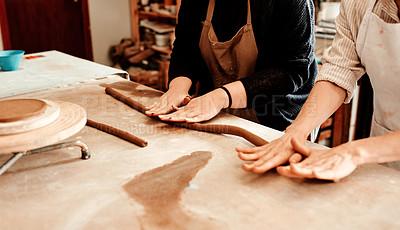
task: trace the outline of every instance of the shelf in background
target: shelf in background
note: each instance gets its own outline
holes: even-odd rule
[[[153,44],[151,48],[156,51],[164,54],[170,55],[172,52],[172,50],[168,47],[161,47],[154,45]]]
[[[142,10],[138,11],[140,17],[151,17],[158,18],[156,17],[167,18],[176,19],[176,15],[172,14],[164,14],[156,12],[150,11],[140,11]]]

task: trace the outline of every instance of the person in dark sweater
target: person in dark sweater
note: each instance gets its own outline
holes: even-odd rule
[[[317,66],[314,54],[314,9],[313,0],[182,0],[176,28],[176,38],[171,56],[169,71],[169,90],[155,103],[147,109],[147,116],[158,116],[163,120],[179,122],[198,122],[211,119],[223,108],[244,108],[253,109],[260,123],[269,127],[279,130],[284,130],[295,119],[314,84],[314,80],[317,73]],[[188,95],[196,91],[197,97],[193,98]]]

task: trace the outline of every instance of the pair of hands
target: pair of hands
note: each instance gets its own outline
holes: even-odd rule
[[[168,91],[156,102],[150,106],[145,108],[147,109],[146,114],[149,116],[158,116],[161,120],[165,121],[178,122],[185,122],[192,123],[199,122],[211,119],[218,114],[225,104],[222,101],[218,99],[220,93],[216,90],[212,91],[200,97],[193,98],[189,96],[187,92],[185,92],[178,88],[175,88]]]
[[[245,161],[254,161],[251,163],[243,165],[243,169],[250,172],[261,173],[265,172],[273,168],[277,167],[277,172],[283,176],[295,178],[313,178],[327,180],[332,180],[336,182],[350,174],[358,166],[358,162],[352,151],[348,143],[334,148],[324,150],[318,149],[310,149],[305,143],[305,139],[303,142],[289,134],[286,134],[280,138],[260,147],[250,148],[236,148],[239,158]],[[280,166],[288,162],[289,166]],[[302,160],[303,156],[306,158]]]
[[[263,173],[273,168],[277,167],[277,172],[284,176],[296,178],[312,178],[337,181],[342,178],[348,175],[357,167],[358,163],[356,157],[348,143],[328,150],[311,149],[305,145],[305,139],[287,132],[284,136],[263,146],[252,148],[236,148],[239,158],[245,161],[253,161],[252,163],[244,164],[243,169],[249,172]],[[216,90],[197,98],[192,98],[188,95],[187,90],[181,90],[185,87],[172,87],[156,102],[147,108],[146,114],[150,116],[158,116],[161,120],[175,122],[184,122],[193,123],[208,120],[217,115],[224,106],[224,101],[221,97],[221,92]],[[290,164],[287,166],[281,166],[286,163]]]

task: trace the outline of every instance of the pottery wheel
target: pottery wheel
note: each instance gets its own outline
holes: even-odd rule
[[[0,154],[6,154],[30,150],[54,144],[75,134],[81,130],[85,126],[86,120],[86,111],[80,106],[72,103],[61,101],[54,101],[34,99],[16,99],[14,100],[0,101]]]
[[[44,112],[47,106],[46,102],[42,100],[30,99],[16,99],[12,100],[6,100],[0,101],[0,122],[4,123],[5,122],[10,122],[22,120],[26,118],[33,117],[40,114]]]
[[[0,135],[6,135],[25,132],[40,128],[45,126],[56,120],[60,113],[59,106],[55,103],[50,101],[37,99],[16,99],[12,100],[6,100],[0,101]]]

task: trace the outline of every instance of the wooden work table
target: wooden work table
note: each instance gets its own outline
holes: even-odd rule
[[[161,93],[147,87],[116,77],[105,79],[22,94],[11,98],[38,98],[69,101],[80,105],[85,108],[90,119],[111,125],[130,132],[148,141],[149,145],[143,148],[87,126],[68,140],[80,140],[87,144],[92,154],[90,160],[81,160],[78,148],[56,150],[23,157],[0,177],[0,229],[142,229],[147,229],[146,221],[150,220],[142,203],[135,199],[129,192],[142,185],[133,182],[135,177],[198,151],[209,151],[213,156],[189,183],[175,203],[172,213],[162,213],[165,207],[161,203],[159,213],[168,229],[400,229],[400,172],[378,165],[361,166],[349,176],[337,183],[286,178],[279,175],[274,170],[260,175],[246,172],[240,168],[243,163],[237,156],[235,147],[253,146],[242,138],[226,135],[212,134],[174,127],[150,118],[105,94],[104,87],[110,86],[149,106]],[[282,133],[257,124],[226,114],[221,114],[210,123],[235,125],[247,129],[269,141],[278,138]],[[155,185],[147,190],[149,194],[168,194],[168,190],[157,187],[163,179],[172,187],[187,173],[176,167],[177,175],[168,179],[168,174],[161,174],[155,178],[149,177],[145,182]],[[5,162],[9,155],[0,155],[0,162]]]

